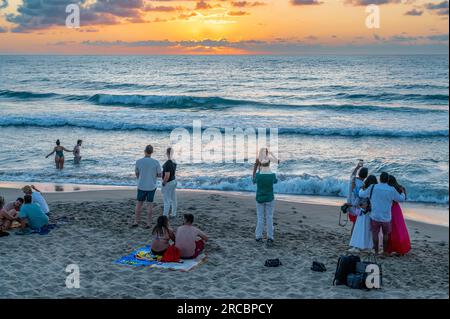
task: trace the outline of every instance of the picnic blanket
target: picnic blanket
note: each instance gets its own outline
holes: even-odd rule
[[[182,260],[178,263],[166,263],[158,261],[158,257],[153,255],[151,251],[151,246],[149,245],[136,250],[129,254],[115,261],[115,263],[123,265],[127,265],[137,267],[145,267],[165,269],[179,271],[189,271],[201,264],[205,262],[207,257],[205,253],[200,254],[196,259],[188,260]]]

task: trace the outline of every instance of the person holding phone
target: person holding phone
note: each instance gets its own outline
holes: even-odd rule
[[[358,216],[357,212],[360,206],[360,201],[359,192],[363,186],[364,180],[368,177],[369,173],[368,168],[364,167],[364,162],[361,158],[353,171],[350,178],[349,187],[349,194],[347,200],[347,212],[349,215],[349,219],[352,223],[351,235],[353,233],[355,224]]]

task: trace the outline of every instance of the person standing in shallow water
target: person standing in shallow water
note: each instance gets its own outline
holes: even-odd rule
[[[73,151],[66,149],[63,145],[62,147],[59,138],[56,142],[56,145],[51,153],[46,156],[46,158],[50,157],[51,155],[55,154],[55,161],[56,169],[62,170],[64,167],[64,162],[65,160],[64,155],[64,151],[68,152],[72,152]]]
[[[82,158],[81,154],[81,150],[82,142],[84,142],[80,139],[79,141],[78,139],[76,146],[75,146],[73,151],[74,159],[74,163],[76,164],[80,164]]]

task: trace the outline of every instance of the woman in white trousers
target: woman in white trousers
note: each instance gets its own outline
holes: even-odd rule
[[[176,172],[177,164],[172,160],[173,150],[172,148],[167,148],[166,154],[168,159],[163,166],[163,173],[162,190],[164,205],[163,216],[169,216],[170,209],[171,207],[171,217],[176,217],[177,211],[177,205],[176,186],[177,188]]]

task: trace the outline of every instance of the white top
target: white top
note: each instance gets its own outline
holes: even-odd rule
[[[399,202],[403,202],[406,198],[404,193],[400,194],[395,188],[385,183],[381,183],[372,186],[365,190],[360,189],[359,196],[362,198],[369,198],[373,187],[373,191],[371,200],[372,211],[370,215],[371,219],[380,222],[391,222],[392,218],[391,209],[394,201]]]
[[[157,187],[157,181],[158,175],[162,174],[161,164],[156,160],[150,157],[144,157],[136,162],[135,170],[138,177],[138,189],[144,191],[154,191]]]
[[[41,208],[44,213],[47,214],[49,213],[49,207],[45,199],[41,193],[36,191],[33,191],[32,194],[32,202],[38,204]]]

